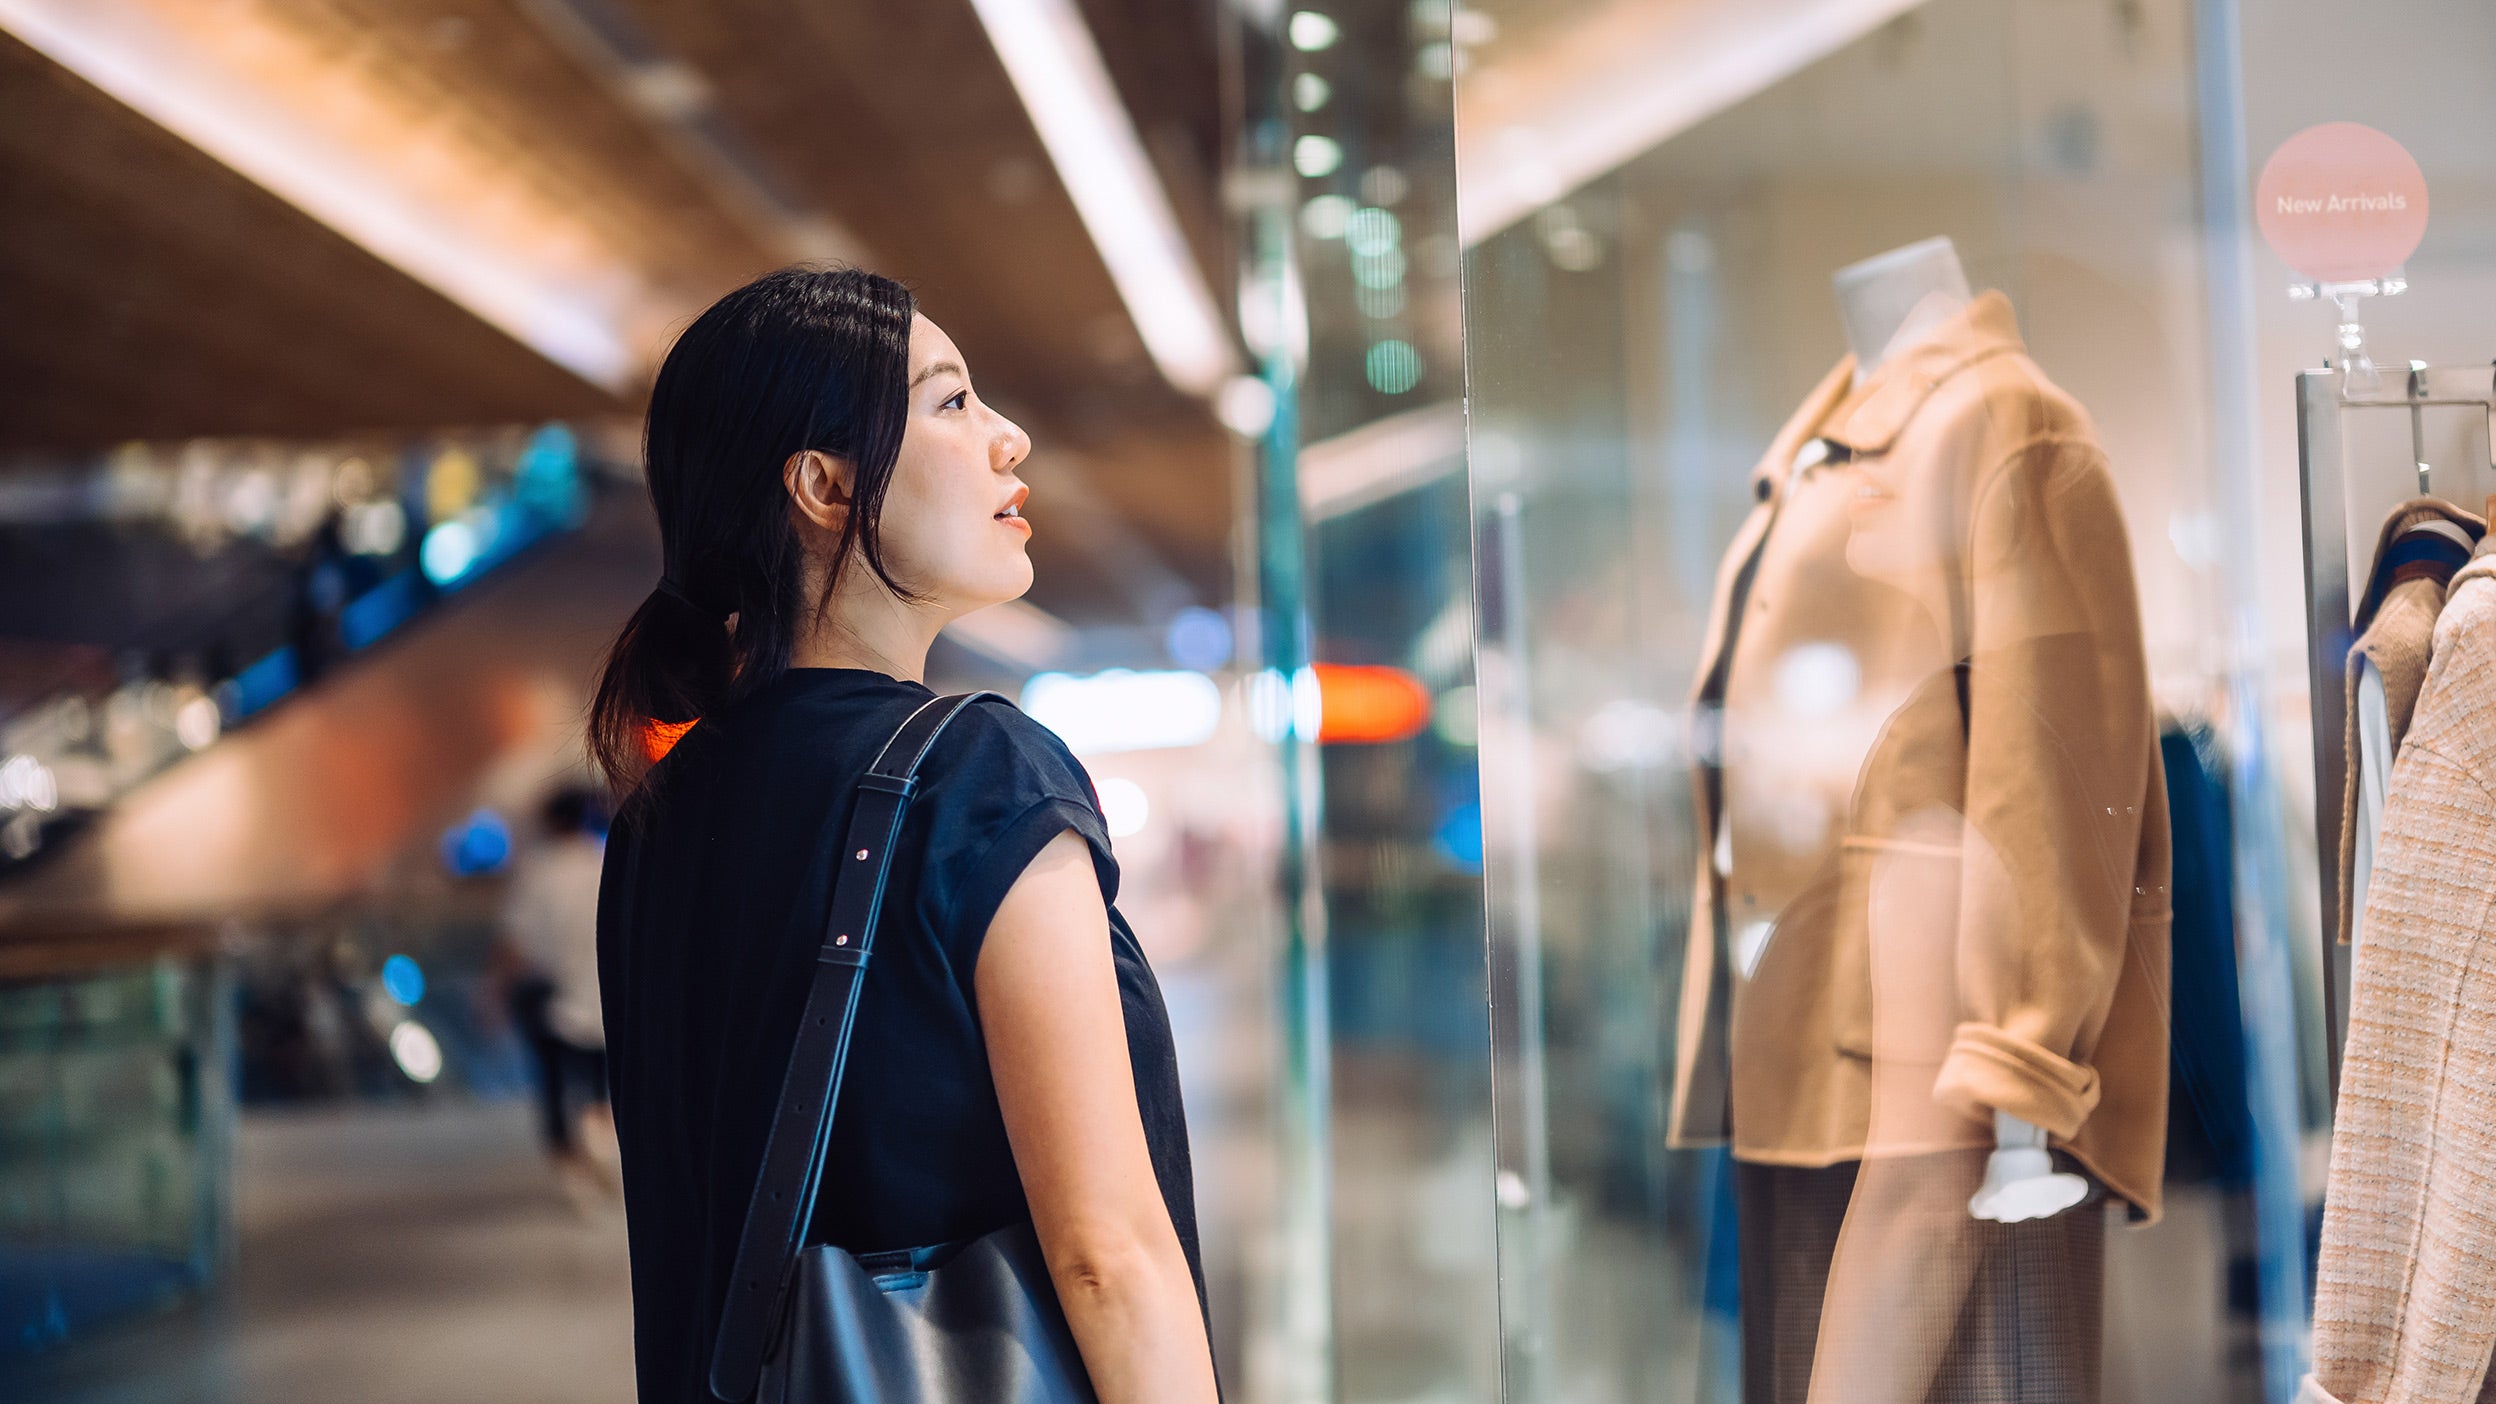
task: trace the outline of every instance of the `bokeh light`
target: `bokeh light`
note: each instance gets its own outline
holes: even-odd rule
[[[1330,175],[1340,168],[1343,160],[1343,152],[1339,143],[1331,138],[1316,133],[1298,137],[1293,146],[1293,161],[1295,170],[1304,177],[1315,179]]]
[[[1119,776],[1100,780],[1097,789],[1108,833],[1114,839],[1130,837],[1142,831],[1150,820],[1151,808],[1148,795],[1136,782]]]
[[[412,1007],[423,999],[426,988],[426,979],[420,966],[413,958],[403,954],[393,954],[384,961],[381,971],[381,982],[384,992],[399,1005]]]
[[[1386,394],[1402,394],[1410,391],[1418,384],[1422,374],[1422,363],[1419,354],[1409,343],[1399,339],[1388,339],[1370,346],[1365,359],[1365,375],[1372,388]]]

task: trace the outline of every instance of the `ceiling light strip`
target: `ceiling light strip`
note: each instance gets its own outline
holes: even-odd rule
[[[1193,394],[1212,394],[1235,368],[1232,346],[1214,297],[1190,253],[1167,194],[1153,170],[1088,31],[1070,0],[971,0],[1151,357],[1169,382]]]
[[[626,389],[636,370],[636,358],[615,315],[600,303],[560,287],[544,273],[458,226],[455,218],[398,188],[369,161],[327,132],[317,131],[191,52],[141,9],[113,0],[0,0],[0,27],[114,98],[551,360],[611,392]]]
[[[1555,53],[1522,55],[1486,65],[1500,81],[1485,83],[1482,69],[1457,80],[1457,153],[1460,239],[1468,248],[1678,134],[1820,60],[1921,3],[1917,0],[1747,0],[1694,5],[1652,5],[1643,0],[1619,0],[1592,13],[1584,28],[1604,33],[1602,42],[1553,42]]]

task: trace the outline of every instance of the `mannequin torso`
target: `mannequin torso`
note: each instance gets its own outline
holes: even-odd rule
[[[1832,277],[1841,318],[1856,363],[1854,377],[1858,386],[1886,359],[1914,346],[1969,305],[1974,296],[1952,240],[1943,235],[1893,250],[1842,268]],[[1996,1111],[1996,1150],[1989,1161],[1983,1186],[1970,1201],[1969,1210],[1978,1219],[2015,1222],[2054,1215],[2086,1198],[2088,1184],[2080,1176],[2053,1171],[2045,1131],[2019,1118]]]

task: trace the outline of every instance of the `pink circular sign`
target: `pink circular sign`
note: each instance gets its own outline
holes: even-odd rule
[[[2355,123],[2335,122],[2308,128],[2281,145],[2262,169],[2255,196],[2259,226],[2270,247],[2298,273],[2320,282],[2348,282],[2382,277],[2399,269],[2421,244],[2429,213],[2426,184],[2418,164],[2396,140],[2378,130]]]

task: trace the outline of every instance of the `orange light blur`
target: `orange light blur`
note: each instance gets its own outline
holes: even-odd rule
[[[648,762],[654,765],[665,756],[682,737],[696,725],[696,721],[672,723],[653,719],[646,724],[643,735],[643,746]]]
[[[1416,677],[1392,666],[1313,664],[1321,701],[1320,744],[1379,744],[1409,739],[1426,728],[1432,711],[1430,693]]]

